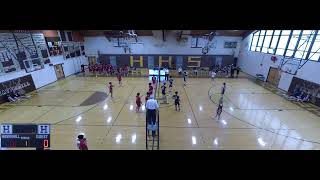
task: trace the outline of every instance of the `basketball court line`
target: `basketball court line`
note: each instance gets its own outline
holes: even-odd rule
[[[189,97],[184,86],[183,85],[183,89],[185,93],[190,107],[196,122],[196,123],[199,129],[199,124],[196,116],[193,109],[192,105],[191,105]]]
[[[229,92],[224,94],[275,94],[271,92],[272,93],[266,93],[260,92],[254,93],[256,92],[252,93],[253,92],[248,93],[240,92],[242,93],[233,92]],[[222,94],[220,93],[211,93],[214,94]]]
[[[285,110],[290,111],[290,110],[299,111],[307,111],[307,110],[303,108],[301,109],[293,109],[289,108],[291,109],[287,108],[286,109],[284,108],[256,108],[258,109],[250,108],[251,109],[240,108],[233,103],[225,94],[224,97],[226,97],[229,102],[234,106],[236,106],[232,108],[236,109],[241,110],[273,110],[277,111],[275,110],[281,111]],[[221,93],[214,93],[210,95],[210,99],[213,95],[219,94]],[[213,103],[216,104],[217,104],[217,103],[212,100]],[[275,94],[273,93],[267,93],[270,94]],[[209,91],[208,94],[209,96]]]
[[[127,97],[123,105],[115,119],[112,124],[112,127],[114,125],[118,118],[121,112],[127,103],[126,103],[129,99],[134,90],[135,90],[136,86],[135,85],[132,89],[132,90],[128,96]]]
[[[91,126],[104,127],[102,126],[108,127],[112,128],[110,127],[130,127],[134,128],[134,127],[138,128],[142,127],[143,128],[146,126],[142,125],[109,125],[85,124],[80,125],[70,124],[56,124],[53,126],[75,126],[80,127]],[[220,127],[191,127],[173,126],[166,126],[160,125],[160,127],[165,128],[171,128],[188,129],[221,129]],[[222,129],[225,129],[229,130],[236,129],[241,129],[246,130],[244,129],[252,130],[256,130],[259,128],[246,128],[230,127],[226,127]],[[283,130],[287,130],[289,131],[296,130],[298,129],[293,129],[273,128],[264,128],[267,129],[278,130],[278,131]],[[314,128],[317,129],[319,128]]]
[[[50,108],[48,111],[36,118],[34,118],[36,119],[31,122],[33,123],[35,122],[45,115],[49,113],[49,112],[57,107],[76,107],[74,106],[64,106],[60,105],[62,106],[53,105],[53,108]],[[73,95],[72,95],[68,98],[65,99],[62,103],[62,104],[75,95],[74,93]],[[79,107],[81,106],[76,106]],[[38,105],[37,107],[39,107]]]
[[[102,102],[100,102],[94,105],[90,108],[78,114],[65,119],[57,122],[51,124],[56,125],[57,124],[65,121],[76,117],[87,112],[96,107],[100,104],[104,103]]]
[[[301,141],[309,142],[311,143],[320,144],[320,142],[308,140],[300,138],[298,138],[286,135],[281,134],[265,128],[260,127],[256,125],[241,119],[230,113],[224,110],[222,111],[234,118],[240,121],[250,125],[254,127],[256,127],[256,129],[264,130],[265,131],[275,134],[286,137]],[[211,90],[212,87],[213,89],[213,85],[208,91],[209,99],[212,103],[216,105],[216,103],[212,100],[210,95],[209,94]],[[282,123],[281,120],[280,122]]]
[[[103,92],[101,91],[86,91],[72,90],[52,90],[48,89],[50,90],[44,89],[43,90],[39,90],[38,93],[44,93],[41,91],[45,91],[60,92],[71,92],[69,93],[76,92]]]
[[[231,101],[230,98],[229,99],[227,95],[224,95],[229,102],[237,109],[241,109]]]
[[[38,120],[42,117],[49,113],[50,111],[56,108],[55,106],[49,109],[49,110],[38,117],[31,121],[31,123],[33,123]]]
[[[289,102],[296,105],[317,116],[318,117],[320,117],[320,114],[318,114],[314,112],[309,110],[301,105],[301,103],[296,102],[292,102],[287,99],[283,98],[284,97],[280,95],[280,94],[272,92],[271,89],[273,89],[273,90],[281,93],[285,93],[284,91],[278,88],[276,88],[271,85],[267,82],[259,83],[261,82],[257,83],[252,75],[244,73],[248,76],[248,80],[249,80],[255,84],[258,85],[267,90],[273,94],[277,95],[283,99],[284,99]],[[317,107],[316,107],[316,108],[320,109]]]
[[[25,105],[21,104],[20,106],[19,104],[15,106],[26,107],[31,107],[29,106],[36,107],[53,107],[51,106],[56,107],[85,107],[83,106],[78,106],[64,105]]]

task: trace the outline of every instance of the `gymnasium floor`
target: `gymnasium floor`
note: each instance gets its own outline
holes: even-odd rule
[[[213,84],[211,79],[201,78],[189,78],[187,87],[183,87],[182,79],[178,78],[174,79],[174,90],[179,92],[181,99],[181,112],[175,112],[172,99],[169,99],[169,104],[160,104],[160,150],[206,150],[225,149],[229,150],[260,149],[304,149],[308,150],[320,148],[320,117],[295,104],[288,101],[274,93],[255,83],[244,75],[237,79],[229,79],[217,78]],[[145,149],[145,112],[135,113],[135,96],[138,91],[144,96],[147,89],[148,78],[123,78],[123,87],[119,87],[115,77],[90,77],[72,76],[39,89],[32,99],[13,105],[3,104],[0,110],[0,123],[51,123],[51,150],[76,150],[76,137],[81,131],[87,136],[89,149],[103,150],[118,149]],[[224,81],[228,84],[224,100],[224,109],[220,123],[210,117],[215,114],[221,86]],[[115,84],[113,100],[106,95],[106,84],[109,80]]]

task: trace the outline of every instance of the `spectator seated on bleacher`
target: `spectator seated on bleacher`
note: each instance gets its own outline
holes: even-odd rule
[[[304,92],[299,89],[296,89],[293,94],[291,94],[287,93],[289,94],[284,96],[288,99],[288,100],[300,102],[306,102],[310,101],[310,96],[312,95],[308,92],[309,93]]]

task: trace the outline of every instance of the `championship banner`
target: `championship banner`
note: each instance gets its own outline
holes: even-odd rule
[[[17,91],[22,90],[26,93],[36,90],[36,88],[33,80],[31,75],[26,75],[28,76],[25,76],[11,80],[0,83],[0,103],[3,103],[7,101],[7,95]]]

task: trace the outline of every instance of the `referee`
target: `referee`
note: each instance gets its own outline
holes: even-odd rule
[[[155,100],[153,95],[151,96],[150,97],[146,103],[147,116],[148,124],[152,124],[154,127],[156,123],[156,111],[159,107],[159,106],[156,100]]]

